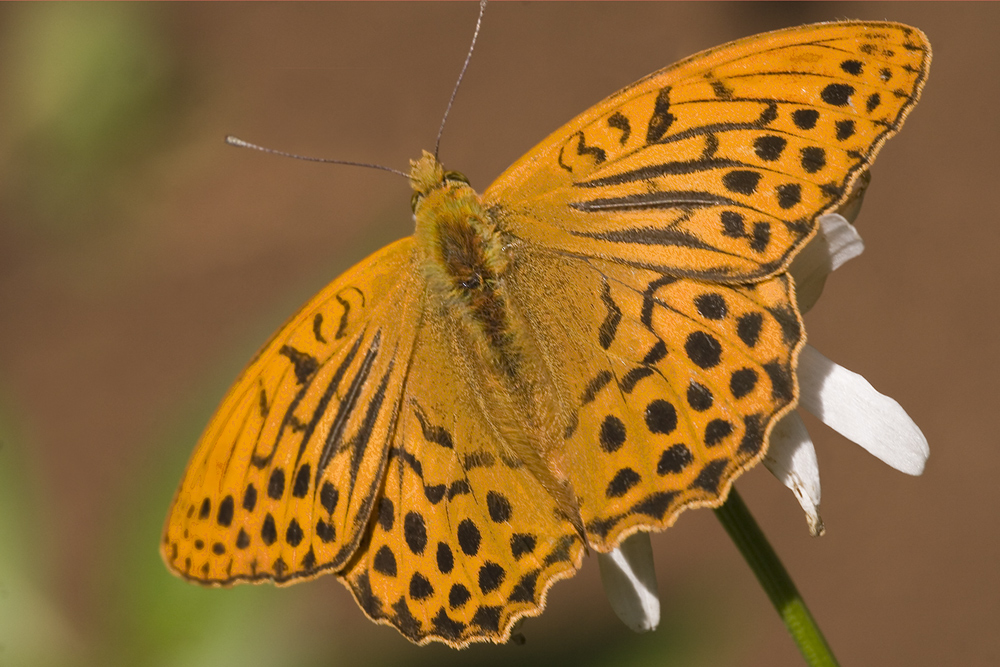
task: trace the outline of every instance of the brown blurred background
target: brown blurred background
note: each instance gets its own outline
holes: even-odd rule
[[[293,152],[407,167],[407,160],[431,145],[468,45],[477,9],[474,3],[420,4],[3,4],[0,8],[0,558],[0,665],[325,665],[348,664],[803,665],[769,602],[710,511],[691,512],[654,541],[665,618],[657,633],[634,636],[611,614],[591,558],[578,576],[552,589],[548,611],[525,624],[526,646],[477,647],[464,652],[409,645],[395,630],[371,624],[332,576],[290,588],[199,589],[169,576],[156,553],[161,523],[195,440],[226,388],[256,349],[294,309],[349,265],[412,229],[407,182],[380,172],[291,161],[224,146],[226,133]],[[997,346],[1000,230],[997,207],[1000,6],[993,4],[539,4],[510,2],[489,6],[480,42],[444,135],[440,157],[481,189],[535,142],[612,91],[700,49],[765,30],[838,18],[892,19],[926,30],[936,54],[922,102],[878,159],[859,226],[868,250],[829,279],[824,297],[806,320],[812,344],[901,402],[926,433],[932,452],[925,475],[914,479],[892,470],[814,420],[808,420],[820,457],[827,536],[813,540],[792,495],[761,468],[737,484],[793,575],[843,665],[1000,665],[1000,574]]]

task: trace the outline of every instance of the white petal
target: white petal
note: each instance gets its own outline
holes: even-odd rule
[[[620,619],[634,632],[646,632],[656,628],[660,618],[660,607],[650,539],[647,532],[638,532],[627,538],[618,548],[607,554],[598,553],[599,567],[606,594],[613,609]]]
[[[817,233],[795,258],[788,269],[795,281],[797,301],[800,311],[804,313],[812,307],[821,294],[827,275],[864,251],[864,244],[856,229],[845,218],[838,214],[828,214],[818,218],[819,228]]]
[[[764,459],[764,464],[784,485],[792,490],[805,513],[810,532],[814,537],[824,534],[824,526],[818,511],[821,496],[819,470],[815,450],[806,428],[797,412],[791,412],[777,423],[771,433],[768,451]]]
[[[860,255],[864,249],[864,242],[855,227],[839,214],[829,214],[819,217],[820,227],[829,247],[829,254],[831,271],[836,270],[848,261]]]
[[[929,446],[922,432],[896,401],[876,391],[863,377],[832,362],[809,345],[805,345],[799,357],[798,376],[801,393],[800,404],[833,429],[855,442],[889,465],[907,474],[920,475],[929,454]]]

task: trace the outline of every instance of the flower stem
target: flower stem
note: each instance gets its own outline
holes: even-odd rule
[[[810,667],[837,667],[837,661],[791,578],[743,501],[733,487],[726,502],[715,510],[717,516],[758,579],[782,619]]]

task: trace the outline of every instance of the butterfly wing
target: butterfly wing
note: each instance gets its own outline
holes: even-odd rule
[[[360,605],[373,620],[394,625],[413,642],[442,641],[459,648],[473,641],[506,641],[517,618],[540,614],[548,588],[557,580],[572,575],[580,565],[583,549],[581,538],[569,521],[558,516],[555,501],[519,460],[505,454],[505,448],[476,402],[475,372],[467,367],[469,356],[456,315],[441,304],[429,303],[417,338],[386,473],[384,487],[370,535],[344,577]]]
[[[356,550],[379,492],[400,403],[401,392],[422,305],[411,237],[378,251],[330,284],[290,320],[257,355],[226,396],[196,447],[166,521],[161,551],[169,567],[183,577],[203,583],[226,584],[241,580],[273,579],[280,582],[341,568]]]
[[[798,399],[794,367],[804,336],[790,278],[781,272],[814,231],[817,216],[838,206],[885,140],[897,131],[919,95],[929,64],[930,48],[920,31],[892,23],[838,23],[799,27],[744,39],[701,53],[648,77],[605,100],[550,136],[502,175],[484,194],[514,256],[506,285],[552,370],[574,415],[565,437],[566,456],[591,547],[606,552],[634,530],[666,527],[684,507],[720,503],[734,478],[761,458],[772,426]]]
[[[626,88],[556,132],[501,176],[482,198],[504,246],[496,288],[511,319],[487,313],[498,337],[476,336],[462,322],[476,314],[431,291],[413,239],[404,239],[367,259],[328,286],[265,346],[227,395],[198,445],[167,518],[161,550],[171,570],[209,585],[264,579],[286,581],[336,571],[371,618],[394,626],[416,643],[436,639],[457,647],[479,640],[505,641],[518,618],[539,614],[551,583],[576,572],[586,544],[607,552],[633,531],[666,527],[684,507],[719,503],[734,478],[763,457],[770,428],[796,401],[795,361],[804,339],[790,278],[782,270],[814,230],[816,216],[835,207],[917,100],[929,64],[930,50],[920,31],[890,23],[844,23],[801,27],[741,40],[695,56]],[[507,366],[485,364],[496,340],[505,345]],[[513,406],[529,407],[529,423],[519,423]]]
[[[757,279],[780,271],[814,231],[817,216],[832,209],[847,196],[855,179],[872,161],[884,141],[898,131],[920,93],[930,62],[930,47],[921,31],[895,23],[845,22],[797,27],[743,39],[703,52],[653,74],[601,102],[561,128],[508,169],[484,194],[485,203],[496,206],[502,227],[520,239],[576,255],[604,258],[678,275],[736,283]]]
[[[575,409],[563,438],[571,481],[578,497],[589,546],[607,553],[636,529],[665,529],[684,508],[718,504],[734,478],[761,460],[772,424],[792,407],[796,396],[795,359],[806,338],[795,309],[791,280],[785,273],[753,284],[731,285],[677,277],[594,258],[576,258],[534,248],[521,257],[511,281],[511,298],[528,312],[529,327],[552,366],[561,369],[560,383]]]

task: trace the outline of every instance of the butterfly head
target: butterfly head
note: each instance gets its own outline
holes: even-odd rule
[[[433,190],[441,187],[448,183],[460,183],[468,186],[468,179],[458,171],[446,171],[434,155],[425,150],[420,158],[416,160],[411,160],[410,179],[414,193],[411,200],[411,208],[415,213],[420,200]]]

